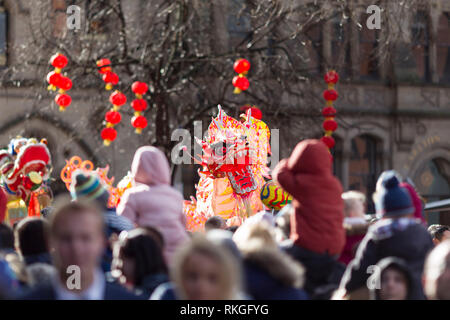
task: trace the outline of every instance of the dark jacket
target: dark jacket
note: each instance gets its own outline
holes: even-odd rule
[[[127,290],[119,285],[114,283],[110,283],[106,281],[105,288],[104,300],[137,300],[142,299]],[[56,300],[56,292],[51,284],[46,284],[32,289],[18,299],[25,300]]]
[[[263,248],[243,253],[243,267],[246,293],[256,300],[307,300],[308,296],[302,288],[304,280],[304,270],[302,266],[286,254],[278,249]]]
[[[370,227],[367,234],[361,243],[357,251],[355,258],[348,266],[343,277],[341,284],[348,292],[358,289],[366,285],[367,280],[370,275],[367,270],[370,266],[375,265],[382,259],[388,257],[396,257],[404,260],[410,269],[412,278],[411,295],[411,299],[425,299],[421,281],[422,274],[425,260],[428,253],[433,247],[432,239],[426,229],[419,220],[407,218],[401,218],[399,219],[385,219],[381,220]]]
[[[296,213],[291,217],[291,238],[298,246],[317,253],[326,253],[333,256],[341,253],[345,243],[345,232],[343,226],[343,212],[342,187],[338,179],[333,176],[331,157],[327,148],[324,143],[318,140],[304,140],[297,145],[289,158],[283,160],[277,165],[272,174],[275,181],[294,198],[292,203]]]
[[[52,265],[52,258],[50,254],[46,252],[43,253],[42,253],[31,255],[27,255],[23,257],[26,265],[29,266],[36,263],[43,263],[47,264]]]
[[[345,265],[337,261],[336,257],[333,257],[327,254],[321,254],[305,249],[294,244],[290,241],[287,241],[282,244],[282,249],[293,258],[304,266],[306,270],[304,288],[305,290],[312,300],[326,300],[330,299],[332,294],[338,287],[345,270]]]
[[[152,294],[159,285],[169,282],[169,278],[167,274],[154,274],[145,277],[142,282],[141,285],[135,288],[135,293],[139,296],[144,299],[149,299]]]

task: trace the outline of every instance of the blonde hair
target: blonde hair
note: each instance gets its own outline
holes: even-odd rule
[[[354,207],[356,201],[360,201],[363,205],[366,201],[366,197],[363,192],[351,190],[346,192],[342,193],[341,197],[344,201],[344,210],[345,216],[349,216],[349,214]]]
[[[195,234],[192,240],[179,249],[174,257],[172,267],[170,271],[170,275],[175,284],[176,290],[181,299],[189,299],[183,286],[184,270],[187,261],[195,254],[200,254],[208,257],[217,262],[217,263],[220,268],[221,281],[223,297],[224,300],[236,299],[241,289],[241,273],[240,262],[234,257],[224,248],[213,243],[200,234]]]
[[[261,221],[257,223],[245,223],[237,230],[233,236],[233,239],[240,250],[248,252],[249,251],[258,250],[258,248],[277,248],[277,244],[275,240],[275,233],[272,227],[265,221]]]

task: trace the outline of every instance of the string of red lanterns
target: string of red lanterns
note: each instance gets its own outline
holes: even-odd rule
[[[234,90],[234,94],[238,94],[248,89],[250,84],[249,81],[246,76],[251,66],[249,61],[245,59],[239,59],[235,61],[234,66],[234,71],[239,74],[235,76],[234,76],[232,80],[232,83],[235,88]]]
[[[98,72],[102,75],[102,79],[105,83],[105,90],[112,90],[114,85],[117,85],[119,81],[119,76],[115,73],[112,71],[111,62],[109,59],[104,58],[99,60],[96,63],[98,68]]]
[[[328,87],[323,93],[323,97],[326,101],[326,106],[322,110],[322,114],[324,117],[323,128],[325,132],[321,140],[329,149],[333,148],[335,145],[335,141],[332,136],[333,132],[337,130],[338,126],[337,122],[335,121],[335,117],[337,112],[333,105],[334,101],[336,101],[338,97],[338,93],[335,89],[335,86],[339,79],[338,73],[334,70],[330,70],[325,74],[324,79],[328,86]]]
[[[148,123],[147,119],[141,114],[147,107],[147,103],[145,99],[143,99],[143,95],[148,91],[148,85],[143,82],[136,81],[132,85],[132,90],[135,94],[136,98],[132,101],[131,105],[134,110],[134,116],[131,120],[131,124],[135,129],[135,134],[141,134],[143,129],[147,127]]]
[[[121,122],[122,117],[119,111],[121,106],[125,104],[127,100],[126,96],[122,93],[117,90],[110,94],[109,101],[113,105],[111,109],[105,114],[106,127],[101,131],[101,137],[105,146],[110,146],[111,142],[115,140],[117,136],[117,130],[113,127]]]
[[[67,57],[60,53],[55,53],[50,59],[50,63],[55,69],[47,74],[47,81],[49,84],[47,89],[50,91],[56,91],[57,88],[59,88],[58,94],[55,97],[54,102],[59,106],[59,110],[63,111],[71,104],[72,100],[71,96],[65,92],[72,88],[72,83],[71,79],[66,76],[61,74],[62,73],[62,69],[66,67],[68,63]]]

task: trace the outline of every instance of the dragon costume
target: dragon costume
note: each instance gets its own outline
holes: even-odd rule
[[[198,171],[200,178],[199,182],[196,186],[196,198],[192,197],[184,202],[184,208],[187,218],[187,228],[192,231],[200,230],[208,218],[216,215],[226,219],[229,225],[240,225],[244,219],[263,208],[260,198],[260,191],[265,182],[264,177],[268,177],[267,157],[270,152],[270,132],[268,126],[262,121],[251,116],[251,110],[248,111],[241,122],[227,115],[220,107],[217,117],[212,119],[206,139],[197,141],[202,147],[201,164],[204,169]]]

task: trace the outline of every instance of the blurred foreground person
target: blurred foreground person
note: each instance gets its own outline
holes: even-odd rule
[[[367,278],[369,277],[368,268],[376,264],[385,257],[395,257],[403,259],[411,271],[412,282],[410,299],[425,299],[421,282],[421,277],[426,256],[433,246],[430,236],[420,220],[414,218],[414,207],[410,196],[406,190],[400,187],[395,171],[386,171],[380,176],[374,197],[377,214],[384,217],[370,227],[367,234],[358,248],[355,258],[348,266],[341,282],[341,288],[345,289],[348,294],[358,295],[362,298],[368,298],[368,289],[366,285]]]
[[[11,227],[5,223],[0,223],[0,254],[5,254],[14,252],[14,235],[13,231]]]
[[[177,299],[184,300],[235,300],[241,298],[241,272],[239,263],[230,250],[214,243],[208,240],[202,235],[195,235],[192,240],[179,249],[174,257],[173,265],[171,271],[172,287],[164,284],[157,288],[151,298],[153,300]]]
[[[97,300],[134,299],[137,298],[119,285],[107,283],[100,267],[100,260],[105,248],[106,241],[104,231],[104,219],[101,211],[91,202],[78,201],[73,203],[65,200],[57,207],[50,220],[49,235],[50,245],[53,250],[53,259],[57,272],[51,283],[34,288],[22,297],[26,300]]]
[[[183,212],[183,196],[175,189],[170,184],[170,166],[163,152],[152,146],[146,146],[138,149],[134,156],[131,169],[131,173],[133,177],[133,187],[126,190],[118,206],[117,210],[118,214],[128,218],[139,227],[145,227],[147,226],[157,228],[163,235],[165,244],[164,251],[164,256],[168,265],[177,247],[190,240],[186,231],[186,225],[185,216]]]
[[[153,233],[143,228],[139,228],[128,232],[122,232],[119,237],[118,241],[114,244],[113,273],[118,273],[114,276],[119,278],[121,283],[132,288],[136,294],[147,300],[155,289],[163,283],[169,282],[168,270],[163,257],[161,241],[162,237],[160,234],[157,240],[154,234],[159,232],[153,229]]]
[[[450,240],[446,240],[434,248],[427,258],[424,271],[424,286],[427,297],[432,300],[450,300]]]
[[[389,257],[383,259],[377,264],[370,281],[372,285],[371,290],[371,300],[409,300],[411,299],[410,295],[412,282],[410,270],[403,260],[393,257]]]
[[[207,232],[216,229],[224,229],[227,227],[226,222],[222,217],[218,216],[213,216],[209,218],[208,218],[206,222],[205,223],[205,232]]]
[[[442,241],[449,240],[450,238],[450,227],[445,225],[434,224],[428,227],[428,232],[429,232],[434,244],[437,245],[441,243]]]
[[[48,222],[42,218],[28,217],[18,223],[14,232],[15,236],[15,248],[22,258],[27,267],[37,263],[43,263],[51,265],[51,257],[49,251],[47,235]]]
[[[288,255],[279,248],[275,240],[275,236],[274,227],[263,220],[256,223],[247,223],[246,220],[234,235],[234,238],[238,247],[242,251],[245,280],[245,291],[253,298],[257,300],[305,300],[309,297],[302,288],[304,281],[304,270],[303,266]]]
[[[305,289],[312,299],[328,299],[337,287],[346,266],[337,261],[345,245],[345,232],[343,226],[344,216],[343,212],[342,187],[339,181],[332,173],[332,163],[330,154],[324,143],[318,140],[305,140],[297,144],[289,159],[284,159],[277,165],[272,174],[275,181],[293,197],[292,205],[295,211],[291,219],[291,233],[290,237],[291,243],[284,246],[286,251],[306,268],[306,276]]]

